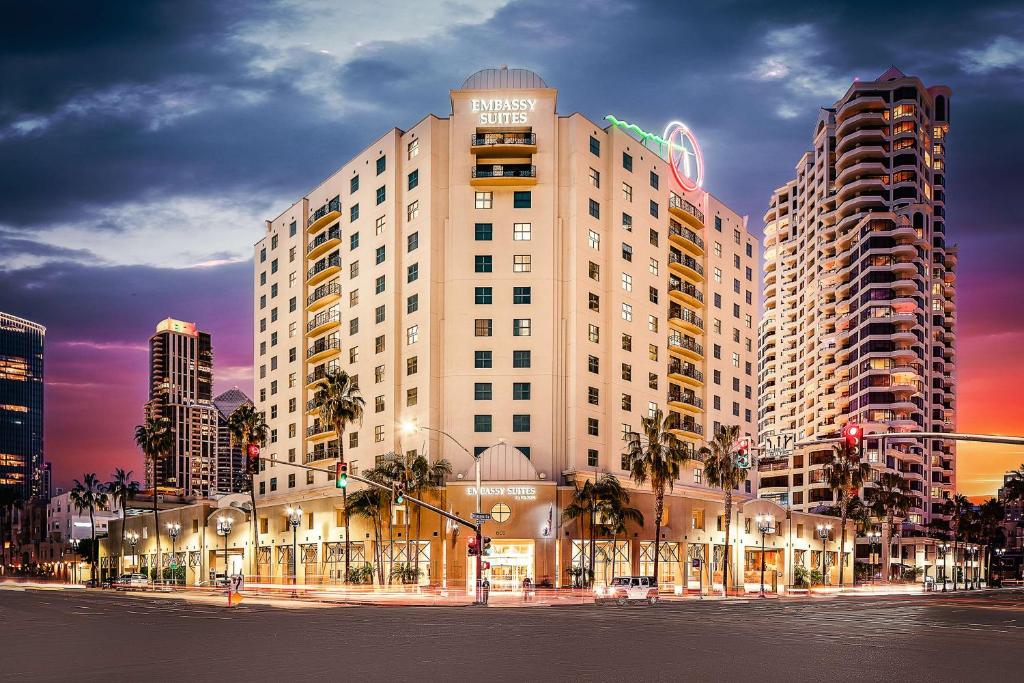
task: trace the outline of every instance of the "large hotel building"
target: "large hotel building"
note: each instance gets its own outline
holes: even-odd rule
[[[255,248],[255,402],[271,429],[256,481],[258,549],[244,527],[233,536],[228,552],[261,582],[288,575],[291,557],[298,557],[300,581],[338,580],[344,564],[343,499],[330,476],[338,457],[338,435],[320,419],[312,397],[327,374],[340,369],[355,377],[366,404],[364,417],[343,433],[344,455],[352,473],[366,472],[388,453],[417,453],[451,462],[453,472],[437,495],[445,507],[467,519],[476,507],[475,458],[481,462],[484,534],[493,538],[488,575],[495,589],[519,587],[524,579],[568,586],[585,555],[579,524],[562,516],[576,485],[607,472],[621,479],[646,522],[597,542],[597,579],[653,570],[654,524],[650,491],[631,482],[623,456],[625,431],[640,429],[640,418],[661,407],[693,454],[719,425],[734,424],[756,437],[757,240],[747,232],[746,220],[699,187],[687,191],[652,139],[624,122],[597,123],[580,114],[561,116],[556,112],[556,91],[530,71],[503,68],[479,71],[452,92],[450,117],[427,116],[407,130],[391,129],[271,221]],[[666,501],[659,573],[662,582],[680,588],[722,584],[722,492],[707,485],[699,458],[688,461]],[[376,559],[390,568],[420,558],[423,583],[468,586],[476,579],[464,534],[424,513],[421,534],[410,541],[407,510],[394,504],[376,527],[361,515],[351,517],[350,557],[354,567]],[[791,583],[796,565],[836,565],[835,543],[818,539],[812,515],[789,516],[773,502],[757,499],[753,480],[739,487],[732,536],[735,585],[753,578],[760,566],[752,520],[759,512],[775,512],[779,525],[768,541],[771,584]],[[285,512],[289,505],[302,507],[296,549]],[[679,166],[698,176],[699,147]],[[399,426],[410,421],[426,428],[409,437]],[[197,550],[199,564],[221,561]]]
[[[45,327],[31,321],[0,311],[0,496],[13,500],[28,500],[34,497],[49,498],[49,470],[44,461],[43,439],[44,435],[44,359]],[[0,548],[4,539],[0,538]]]
[[[844,422],[862,423],[868,432],[951,432],[955,423],[955,280],[956,248],[948,245],[944,211],[946,142],[950,118],[950,90],[943,86],[930,87],[892,67],[875,81],[855,81],[840,100],[819,112],[810,149],[799,158],[795,178],[774,192],[765,218],[764,315],[759,334],[759,429],[762,439],[788,434],[791,443],[838,436]],[[943,504],[955,489],[955,452],[952,440],[887,437],[884,454],[870,437],[865,451],[876,479],[881,472],[897,472],[909,482],[912,504],[901,534],[909,537],[924,535],[924,525],[943,517]],[[760,495],[797,510],[809,510],[833,500],[822,470],[830,445],[806,447],[760,465]]]

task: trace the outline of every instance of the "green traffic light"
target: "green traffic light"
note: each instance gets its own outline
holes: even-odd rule
[[[343,474],[336,479],[336,488],[343,489],[347,488],[348,478],[347,474]]]

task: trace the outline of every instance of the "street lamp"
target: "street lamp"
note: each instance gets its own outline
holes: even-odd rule
[[[173,580],[175,585],[177,585],[177,568],[176,545],[176,540],[181,531],[181,527],[180,523],[174,522],[166,523],[167,530],[172,540],[172,556],[170,566]]]
[[[870,562],[872,574],[871,579],[873,584],[876,573],[874,566],[876,557],[875,548],[876,544],[880,543],[881,531],[877,530],[872,530],[867,533],[870,546]],[[879,566],[881,564],[880,549],[877,557]]]
[[[297,529],[301,522],[302,518],[302,508],[293,508],[289,506],[286,511],[288,521],[293,533],[293,545],[291,557],[291,569],[293,585],[297,584]]]
[[[78,567],[80,560],[78,556],[79,539],[73,538],[69,539],[69,543],[75,555],[75,561],[73,566],[72,579],[74,583],[78,584]]]
[[[966,551],[967,574],[965,577],[967,585],[967,590],[972,590],[977,588],[977,575],[975,562],[978,552],[978,548],[975,546],[967,546]]]
[[[821,559],[822,575],[822,586],[827,585],[827,572],[825,557],[826,559],[826,543],[831,533],[832,527],[832,523],[819,523],[817,526],[817,532],[822,542],[822,555]]]
[[[949,545],[946,543],[940,543],[937,547],[943,559],[943,581],[942,592],[947,592],[947,585],[948,564],[946,560],[949,549]]]
[[[233,522],[232,517],[220,516],[217,521],[217,533],[223,536],[224,540],[224,549],[225,581],[228,587],[229,601],[230,605],[230,581],[228,577],[228,537],[232,530]]]
[[[408,436],[414,434],[421,430],[434,432],[447,437],[468,455],[473,458],[475,465],[476,494],[475,499],[476,509],[474,514],[477,553],[476,558],[475,604],[483,604],[482,585],[482,520],[478,517],[481,513],[481,459],[480,455],[472,453],[452,435],[440,429],[422,426],[412,421],[406,421],[401,424],[401,431]],[[496,445],[504,443],[504,439],[499,439]]]
[[[761,565],[760,588],[760,597],[765,597],[764,579],[765,579],[766,562],[765,553],[766,555],[765,542],[766,534],[774,532],[774,525],[775,523],[774,516],[770,514],[758,514],[755,518],[758,530],[761,534]]]

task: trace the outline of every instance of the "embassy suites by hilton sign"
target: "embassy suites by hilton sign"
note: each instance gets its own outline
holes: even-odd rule
[[[470,99],[471,112],[479,115],[478,124],[485,125],[523,124],[528,123],[528,115],[535,110],[537,99],[515,98],[502,98],[480,99]]]

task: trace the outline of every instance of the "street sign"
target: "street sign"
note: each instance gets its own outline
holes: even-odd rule
[[[770,436],[765,436],[764,439],[759,460],[764,461],[787,459],[793,452],[796,442],[796,431],[782,431]]]
[[[244,586],[244,579],[242,574],[235,574],[230,577],[231,590],[236,593],[242,591]]]
[[[693,568],[698,569],[701,567],[701,560],[698,558],[693,558],[692,563]]]
[[[471,517],[475,520],[481,522],[491,520],[493,516],[489,513],[481,512],[472,512]]]

